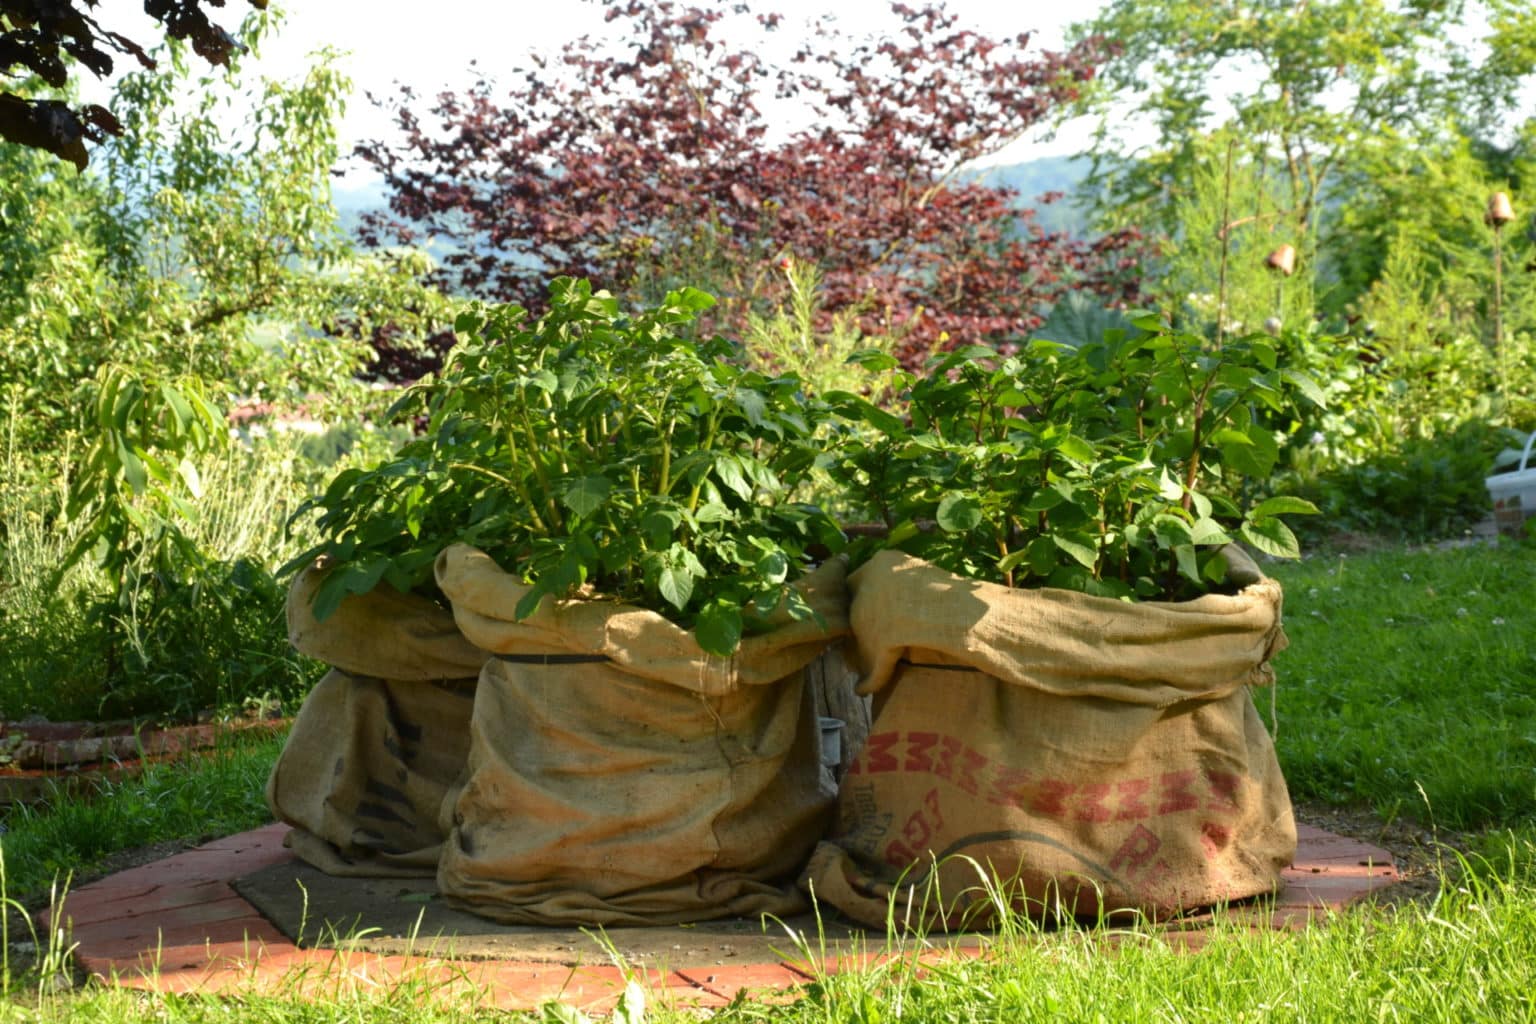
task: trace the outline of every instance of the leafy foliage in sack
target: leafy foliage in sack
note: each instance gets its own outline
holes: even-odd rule
[[[1272,419],[1290,413],[1299,394],[1320,403],[1325,396],[1307,376],[1280,366],[1270,340],[1260,334],[1212,348],[1200,337],[1174,332],[1149,313],[1129,318],[1138,331],[1110,330],[1102,340],[1077,347],[1037,339],[1006,359],[981,346],[957,350],[933,361],[923,376],[895,373],[906,415],[889,412],[850,392],[827,396],[830,403],[868,429],[849,431],[829,456],[829,471],[876,511],[890,531],[880,543],[917,555],[957,574],[1021,587],[1053,586],[1113,597],[1181,599],[1222,584],[1226,565],[1216,549],[1238,539],[1274,557],[1297,557],[1298,543],[1281,516],[1316,511],[1299,498],[1273,497],[1243,509],[1246,479],[1264,480],[1273,470],[1280,452]],[[891,358],[871,353],[867,360],[894,370]]]
[[[429,415],[428,431],[375,468],[346,470],[300,511],[318,510],[323,542],[290,563],[291,569],[323,554],[338,564],[317,592],[315,613],[324,619],[346,594],[367,592],[383,581],[403,591],[426,587],[436,555],[453,542],[471,543],[532,585],[515,614],[530,615],[544,597],[599,597],[646,606],[694,629],[705,649],[725,656],[776,607],[803,618],[811,612],[790,585],[810,563],[811,548],[838,549],[842,535],[825,511],[789,500],[815,464],[812,435],[818,419],[796,376],[772,377],[740,367],[736,348],[722,338],[695,338],[694,321],[715,300],[696,289],[671,292],[658,306],[627,316],[616,299],[579,279],[559,278],[550,286],[547,313],[534,321],[522,306],[476,307],[457,318],[456,332],[472,339],[455,350],[441,376],[423,381],[397,403],[397,411]]]

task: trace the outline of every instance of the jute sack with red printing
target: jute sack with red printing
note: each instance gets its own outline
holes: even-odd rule
[[[860,691],[875,694],[871,734],[841,783],[838,830],[814,854],[802,881],[820,901],[867,925],[883,926],[893,899],[897,916],[932,927],[984,923],[993,905],[980,884],[985,876],[1014,910],[1085,915],[1131,909],[1160,915],[1277,890],[1295,851],[1296,833],[1286,786],[1248,688],[1274,683],[1270,658],[1287,645],[1281,626],[1282,589],[1235,546],[1226,553],[1239,592],[1176,603],[1127,603],[1058,590],[1017,590],[959,577],[898,552],[882,552],[850,577],[852,625],[864,675]]]
[[[713,657],[700,648],[693,634],[653,612],[601,600],[546,601],[521,623],[512,614],[528,589],[479,551],[459,544],[440,555],[436,575],[464,635],[481,649],[503,654],[485,662],[471,719],[468,779],[454,806],[452,832],[442,851],[437,885],[451,904],[500,921],[524,924],[642,925],[695,921],[727,916],[796,913],[806,905],[794,882],[828,820],[835,792],[821,770],[815,707],[803,678],[806,667],[848,629],[843,564],[828,563],[797,585],[825,625],[780,617],[769,632],[747,637],[732,658]]]
[[[310,606],[324,572],[311,567],[298,574],[286,602],[290,641],[298,651],[334,666],[306,698],[266,786],[266,800],[276,818],[293,826],[286,842],[303,860],[331,874],[363,876],[434,876],[447,827],[445,811],[467,765],[469,724],[478,674],[487,656],[461,636],[449,611],[427,600],[382,586],[366,595],[348,597],[325,622],[316,622]]]

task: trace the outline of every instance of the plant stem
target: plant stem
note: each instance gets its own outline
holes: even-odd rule
[[[1218,350],[1223,347],[1225,335],[1225,324],[1227,312],[1227,275],[1230,246],[1230,202],[1233,172],[1233,155],[1235,151],[1236,139],[1229,139],[1225,163],[1224,188],[1221,213],[1222,227],[1220,231],[1221,249],[1219,273],[1217,317],[1215,346]]]
[[[1094,580],[1103,580],[1103,569],[1107,548],[1107,538],[1108,529],[1105,503],[1101,495],[1099,503],[1098,530],[1098,539],[1093,576]]]
[[[1049,488],[1049,470],[1051,459],[1051,453],[1047,451],[1042,454],[1041,463],[1041,491]],[[1042,537],[1048,534],[1049,525],[1048,512],[1043,509],[1038,513],[1038,532]]]
[[[549,524],[556,530],[563,528],[563,517],[559,511],[550,481],[537,451],[537,439],[528,416],[526,404],[520,402],[517,407],[519,421],[526,441],[527,460],[532,467],[544,496],[545,507],[549,513]]]
[[[711,413],[702,450],[707,451],[711,449],[716,435],[721,405],[717,403]],[[691,490],[688,503],[688,510],[690,514],[696,511],[703,484],[706,477],[702,473]]]
[[[540,516],[535,501],[520,480],[512,479],[481,466],[462,462],[448,463],[448,470],[460,469],[486,476],[511,488],[526,505],[536,527],[541,531],[547,533],[551,532]]]
[[[672,451],[671,441],[675,423],[675,417],[666,422],[662,435],[662,451],[656,495],[664,496],[669,492],[671,484],[670,476]]]
[[[1192,411],[1191,440],[1191,452],[1185,480],[1185,491],[1181,499],[1181,507],[1188,513],[1192,507],[1192,493],[1198,480],[1200,465],[1200,447],[1204,440],[1202,428],[1207,400],[1224,360],[1222,357],[1210,370],[1195,399]]]
[[[1494,233],[1493,264],[1494,289],[1493,300],[1493,345],[1501,398],[1506,412],[1508,407],[1507,394],[1507,376],[1504,365],[1504,349],[1502,337],[1502,223],[1496,221],[1492,224]]]
[[[548,393],[543,393],[543,402],[546,412],[550,415],[551,427],[559,460],[560,468],[563,475],[568,475],[570,471],[567,456],[567,441],[559,424],[559,417],[554,415],[554,408],[552,399]]]

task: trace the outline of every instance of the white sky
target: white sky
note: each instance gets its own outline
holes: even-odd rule
[[[460,89],[474,80],[468,66],[473,60],[482,74],[516,66],[530,50],[554,56],[564,43],[586,34],[606,37],[621,23],[605,24],[600,6],[590,0],[436,0],[408,3],[363,3],[356,0],[270,0],[285,10],[285,21],[257,61],[247,62],[247,72],[286,80],[304,72],[310,52],[328,45],[344,52],[340,67],[354,82],[355,92],[339,125],[341,153],[348,153],[360,139],[390,138],[395,131],[387,116],[364,98],[366,93],[393,94],[396,80],[414,86],[420,96],[431,97],[443,88]],[[1001,38],[1031,30],[1033,47],[1061,50],[1067,25],[1093,17],[1105,0],[948,0],[948,9],[960,17],[960,26]],[[776,36],[786,53],[792,52],[795,31],[808,20],[831,12],[846,35],[857,37],[897,27],[888,0],[749,0],[755,12],[780,12],[787,20]],[[1034,135],[982,162],[1011,163],[1080,152],[1089,148],[1094,121],[1085,119],[1065,126],[1053,140]],[[148,46],[158,42],[162,30],[147,18],[136,0],[104,0],[94,13],[102,24]],[[77,77],[85,99],[105,103],[110,88],[83,70]],[[214,17],[231,29],[250,10],[245,0],[230,0]],[[351,161],[343,190],[366,186],[355,161]],[[1536,83],[1531,81],[1522,97],[1521,109],[1536,109]],[[1154,133],[1145,128],[1129,135],[1133,145],[1151,142]],[[729,6],[732,0],[690,0],[699,6]],[[118,58],[119,71],[132,68],[132,58]],[[911,6],[921,6],[922,0],[906,0]]]
[[[355,91],[340,125],[342,153],[361,139],[391,136],[393,129],[387,117],[364,98],[365,93],[391,94],[398,79],[429,98],[443,87],[458,88],[471,83],[471,60],[484,72],[517,65],[530,49],[554,55],[563,43],[589,33],[600,37],[617,26],[603,23],[600,6],[576,0],[505,0],[437,0],[407,4],[363,3],[342,0],[272,0],[286,10],[285,22],[246,71],[280,79],[296,76],[307,66],[307,54],[328,45],[347,52],[339,66],[354,81]],[[1101,0],[1008,3],[997,0],[949,0],[948,9],[960,17],[961,26],[998,37],[1033,31],[1032,48],[1061,49],[1067,24],[1091,17]],[[777,33],[788,49],[793,32],[808,19],[832,12],[844,33],[857,37],[897,25],[889,12],[889,0],[840,0],[832,4],[805,0],[752,0],[753,11],[783,13],[787,22]],[[159,39],[156,28],[130,0],[106,0],[96,11],[101,24],[148,46]],[[1071,154],[1086,147],[1091,125],[1070,126],[1054,141],[1031,140],[999,155],[995,162],[1011,163],[1049,155]],[[248,10],[242,0],[231,0],[222,11],[214,10],[215,20],[231,29]],[[86,73],[79,75],[86,98],[101,102],[108,93]],[[700,7],[726,0],[694,0]],[[118,67],[125,70],[134,62],[120,58]],[[351,173],[347,185],[359,183]]]

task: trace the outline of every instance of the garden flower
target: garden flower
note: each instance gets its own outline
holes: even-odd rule
[[[1295,272],[1296,258],[1296,251],[1293,245],[1283,244],[1271,252],[1266,260],[1267,266],[1287,277],[1291,276]]]
[[[1485,218],[1486,222],[1495,226],[1500,226],[1513,220],[1514,215],[1510,198],[1506,192],[1495,192],[1489,197]]]

